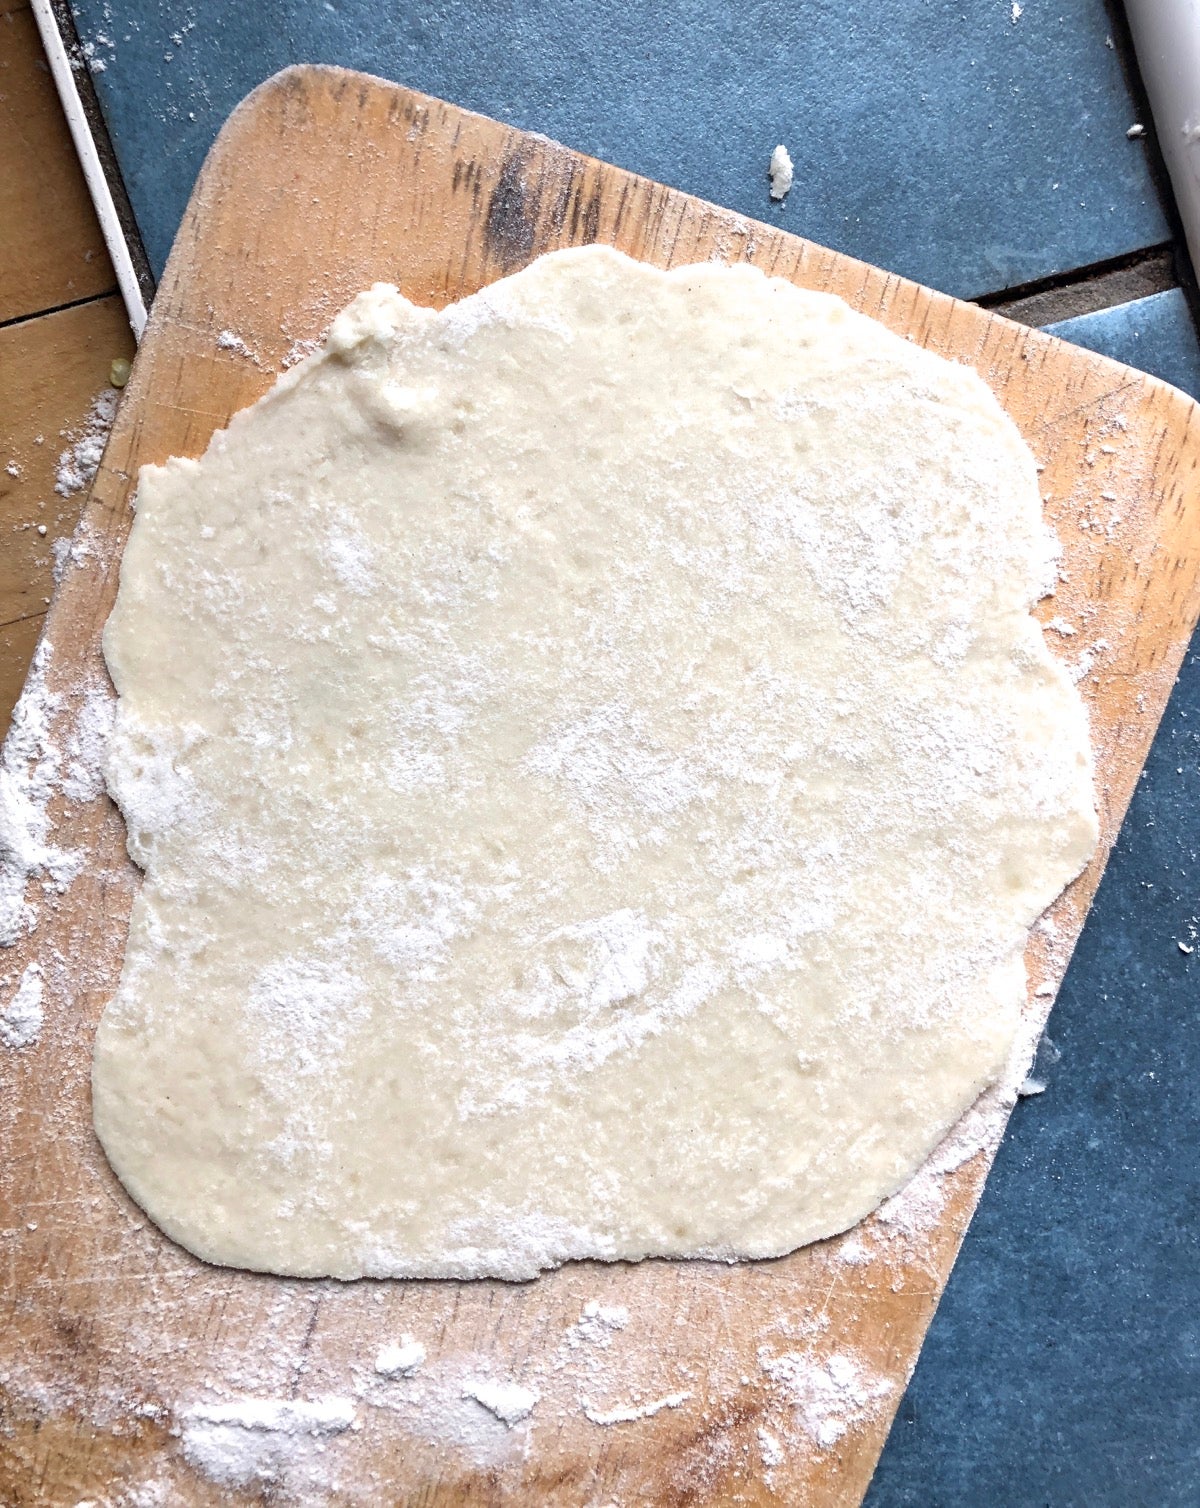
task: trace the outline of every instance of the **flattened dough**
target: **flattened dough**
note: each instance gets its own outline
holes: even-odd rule
[[[439,315],[377,285],[337,318],[325,347],[216,437],[204,457],[146,469],[104,648],[121,698],[107,776],[146,878],[136,901],[120,988],[99,1026],[94,1068],[95,1127],[122,1182],[164,1231],[208,1260],[290,1274],[526,1277],[569,1258],[769,1257],[847,1228],[900,1186],[1007,1060],[1023,996],[1026,929],[1092,854],[1096,833],[1085,709],[1029,612],[1055,573],[1031,456],[981,380],[824,297],[736,266],[657,271],[596,247],[554,254]]]

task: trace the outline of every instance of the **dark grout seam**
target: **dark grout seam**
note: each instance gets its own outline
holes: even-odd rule
[[[0,624],[0,632],[23,623],[29,622],[46,616],[49,610],[49,606],[44,606],[32,612],[21,614]]]
[[[1101,311],[1179,286],[1173,247],[1168,242],[976,299],[979,305],[1024,324],[1038,326]]]
[[[0,320],[0,331],[33,321],[44,317],[78,308],[120,294],[115,282],[110,289],[29,313]]]

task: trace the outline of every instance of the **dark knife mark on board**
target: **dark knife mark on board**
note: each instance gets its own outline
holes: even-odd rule
[[[588,191],[586,169],[562,149],[549,142],[539,151],[521,147],[505,156],[488,203],[485,231],[489,257],[507,271],[525,265],[534,254],[557,244],[588,244],[598,240],[601,212],[601,193],[597,186]]]

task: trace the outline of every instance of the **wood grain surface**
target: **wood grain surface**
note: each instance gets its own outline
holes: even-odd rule
[[[88,1076],[93,1027],[116,982],[136,873],[124,858],[122,822],[105,798],[52,801],[55,844],[80,856],[79,875],[60,892],[31,883],[37,928],[0,963],[9,991],[30,961],[44,971],[46,1024],[37,1045],[1,1054],[5,1281],[0,1319],[0,1498],[13,1505],[96,1503],[715,1504],[853,1504],[860,1500],[989,1165],[994,1139],[943,1175],[924,1174],[897,1213],[778,1261],[728,1267],[709,1263],[573,1264],[529,1284],[290,1281],[207,1267],[168,1243],[122,1194],[91,1135]],[[327,68],[281,73],[248,98],[227,124],[197,183],[84,521],[85,539],[54,600],[47,631],[49,684],[59,695],[56,736],[68,743],[85,695],[106,686],[97,637],[113,600],[137,467],[173,454],[194,455],[359,288],[386,278],[418,302],[441,307],[557,246],[603,240],[656,265],[746,260],[801,285],[829,291],[923,345],[973,365],[992,386],[1042,463],[1046,507],[1064,542],[1064,581],[1041,612],[1078,630],[1047,637],[1076,667],[1094,722],[1104,849],[1029,944],[1031,1029],[1046,1015],[1200,609],[1200,428],[1192,402],[1152,379],[740,217],[397,86]],[[226,1430],[198,1411],[250,1398],[314,1400],[348,1399],[354,1425],[317,1435]],[[461,1395],[464,1378],[522,1382],[541,1394],[530,1420],[509,1429]],[[426,1343],[428,1362],[412,1380],[385,1383],[372,1370],[378,1348],[408,1332]],[[600,1343],[573,1329],[588,1301],[629,1309],[629,1323]],[[256,1451],[256,1477],[230,1464],[229,1441]],[[598,1424],[607,1411],[640,1409],[677,1398],[640,1418]],[[237,332],[250,355],[219,345],[222,330]]]
[[[25,4],[0,4],[0,145],[4,157],[0,169],[0,236],[5,254],[0,260],[0,322],[114,290],[115,277],[42,49],[32,11]]]
[[[133,355],[133,342],[118,298],[105,296],[117,283],[50,74],[27,0],[0,0],[0,299],[0,599],[0,736],[7,732],[11,710],[19,694],[42,626],[52,587],[51,552],[55,540],[74,528],[84,496],[60,497],[54,491],[60,450],[84,428],[93,402],[105,388],[112,358]]]
[[[53,552],[56,541],[72,534],[85,499],[84,492],[56,491],[61,454],[89,432],[91,413],[100,397],[117,398],[107,381],[112,361],[118,357],[133,358],[134,344],[123,305],[118,295],[109,295],[0,327],[0,537],[5,542],[0,553],[0,729],[6,728],[9,711],[18,694],[53,590]]]

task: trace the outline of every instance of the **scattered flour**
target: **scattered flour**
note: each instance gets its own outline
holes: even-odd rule
[[[119,1498],[114,1501],[113,1508],[175,1508],[176,1501],[169,1483],[152,1478],[151,1479],[124,1487]]]
[[[1094,643],[1085,647],[1069,671],[1072,680],[1077,684],[1087,678],[1097,663],[1108,651],[1111,647],[1106,639],[1098,638]]]
[[[108,687],[93,686],[86,692],[67,742],[61,784],[64,793],[71,801],[84,802],[95,799],[104,792],[103,766],[114,721],[115,699]]]
[[[286,1062],[294,1075],[310,1077],[319,1074],[366,1014],[360,979],[324,959],[289,956],[266,965],[251,984],[245,1007],[247,1018],[255,1024],[260,1061],[266,1067]]]
[[[61,536],[51,541],[51,549],[53,561],[52,573],[53,579],[56,584],[62,579],[71,557],[71,539],[66,536]]]
[[[530,1416],[541,1396],[537,1391],[512,1383],[501,1383],[486,1379],[473,1379],[464,1383],[462,1396],[474,1400],[510,1428]]]
[[[646,730],[644,715],[616,700],[589,710],[584,716],[557,729],[529,752],[524,763],[529,772],[562,782],[578,810],[601,840],[608,837],[614,814],[635,813],[654,818],[665,818],[682,810],[705,794],[701,771],[680,754],[666,749]]]
[[[791,1408],[793,1419],[822,1452],[832,1447],[852,1428],[864,1422],[893,1391],[892,1383],[871,1373],[859,1358],[840,1351],[821,1361],[803,1352],[787,1352],[773,1356],[764,1347],[759,1354],[760,1365],[768,1377],[781,1388]]]
[[[622,1406],[607,1410],[600,1410],[585,1402],[583,1411],[587,1419],[595,1425],[606,1426],[635,1421],[652,1417],[664,1409],[679,1409],[692,1395],[690,1391],[679,1391],[645,1404]]]
[[[772,1469],[782,1464],[785,1458],[785,1453],[780,1441],[773,1433],[764,1427],[756,1432],[763,1464],[769,1473]]]
[[[261,365],[258,356],[240,335],[229,329],[225,329],[219,332],[216,341],[218,349],[231,351],[250,360],[256,365]]]
[[[0,948],[11,947],[34,929],[36,911],[27,896],[30,881],[41,876],[44,895],[61,895],[80,872],[84,856],[52,843],[51,799],[58,794],[73,802],[87,802],[103,792],[102,770],[113,717],[114,700],[108,683],[85,683],[63,730],[54,729],[69,701],[64,694],[51,690],[48,683],[49,651],[43,640],[34,653],[23,691],[13,712],[10,728],[0,753]]]
[[[852,1233],[841,1240],[837,1248],[837,1257],[842,1263],[852,1266],[860,1266],[868,1264],[872,1260],[873,1254],[858,1234]]]
[[[251,1398],[217,1405],[197,1404],[186,1410],[180,1421],[183,1452],[189,1463],[215,1483],[231,1488],[279,1482],[287,1492],[302,1491],[318,1468],[325,1449],[321,1439],[356,1427],[356,1409],[351,1398],[329,1397],[311,1401]]]
[[[67,432],[68,446],[60,454],[57,469],[55,490],[60,496],[69,497],[89,487],[98,469],[115,416],[120,397],[119,390],[110,388],[97,395],[80,430]]]
[[[426,1361],[426,1346],[409,1335],[403,1335],[399,1344],[387,1345],[379,1351],[374,1364],[375,1372],[387,1378],[412,1376]]]
[[[0,753],[0,947],[10,947],[32,926],[33,914],[25,899],[26,884],[33,875],[46,874],[53,886],[63,890],[79,871],[80,859],[50,844],[50,820],[46,806],[59,784],[63,752],[51,742],[50,729],[62,699],[47,688],[47,651],[44,641],[34,653],[24,691],[13,712],[11,727]]]
[[[13,997],[0,1013],[0,1044],[11,1049],[21,1049],[35,1044],[39,1039],[44,1017],[42,1002],[43,986],[40,968],[35,962],[25,968]]]
[[[286,370],[298,364],[321,349],[324,339],[319,338],[297,338],[293,340],[281,363],[283,369]]]
[[[95,75],[105,71],[109,61],[115,60],[116,54],[115,42],[106,32],[96,31],[95,36],[70,48],[68,54],[70,65],[77,72],[86,67]],[[102,9],[105,20],[111,22],[111,7],[106,3]],[[102,55],[100,48],[108,48],[108,58]]]
[[[552,1385],[552,1370],[534,1354],[523,1386],[497,1380],[493,1370],[496,1363],[491,1356],[469,1352],[431,1357],[413,1371],[384,1376],[372,1366],[354,1369],[353,1397],[372,1412],[367,1419],[367,1428],[389,1427],[382,1420],[386,1414],[406,1436],[435,1445],[441,1451],[458,1454],[478,1467],[496,1467],[525,1451],[536,1419],[523,1428],[517,1428],[540,1401],[545,1389]]]

